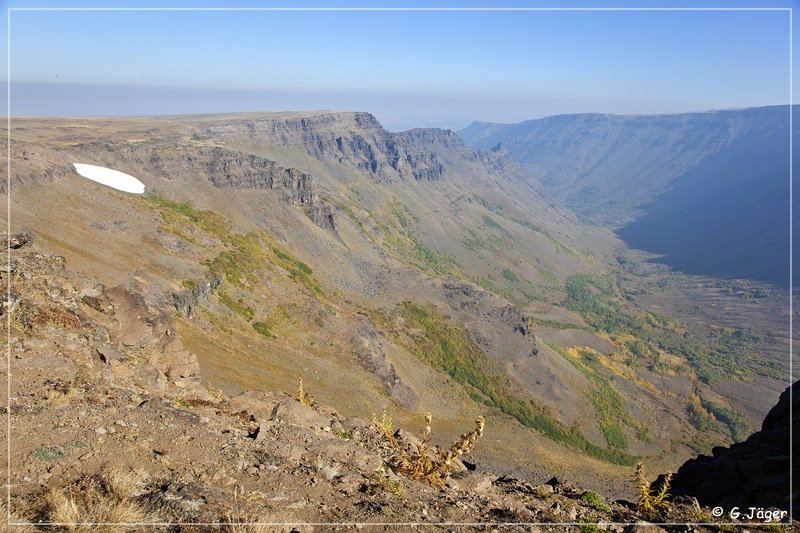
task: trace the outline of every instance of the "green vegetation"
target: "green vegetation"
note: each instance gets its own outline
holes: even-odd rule
[[[284,305],[279,304],[267,318],[262,321],[253,322],[252,326],[258,333],[269,338],[277,339],[277,335],[272,331],[280,324],[290,319],[290,315]]]
[[[705,433],[711,430],[715,424],[715,417],[704,408],[699,399],[695,398],[689,404],[687,411],[689,421],[700,433]]]
[[[514,217],[507,213],[504,206],[493,204],[481,198],[476,198],[482,205],[493,213],[500,216],[509,221],[513,222],[530,230],[540,234],[547,238],[554,246],[557,253],[562,251],[575,256],[581,255],[577,250],[563,243],[551,235],[547,230],[540,226],[527,220]],[[506,236],[509,233],[488,216],[483,216],[484,227],[490,227],[496,229],[500,229]]]
[[[464,228],[468,236],[463,241],[464,247],[472,251],[484,250],[495,251],[502,249],[512,250],[514,247],[507,239],[495,235],[491,235],[487,233],[478,233],[468,228]]]
[[[338,209],[345,213],[352,222],[356,224],[360,231],[363,236],[369,240],[372,240],[361,218],[356,215],[354,211],[352,205],[343,203],[337,202],[335,204]]]
[[[176,398],[175,400],[175,404],[179,407],[186,408],[184,409],[189,409],[193,407],[193,404],[189,401],[183,398]]]
[[[599,362],[598,354],[589,350],[579,349],[575,355],[566,350],[550,343],[545,343],[552,349],[561,355],[583,373],[591,382],[591,387],[589,391],[589,399],[596,411],[596,417],[599,426],[609,447],[616,450],[624,450],[628,448],[628,439],[622,426],[626,425],[635,430],[643,439],[647,432],[645,428],[626,413],[624,399],[620,393],[612,386],[607,377],[599,372],[596,367]]]
[[[352,439],[353,434],[353,430],[342,430],[336,431],[335,429],[334,433],[336,436],[343,440],[348,440]]]
[[[219,236],[226,234],[230,231],[229,226],[223,217],[214,212],[205,210],[199,210],[188,202],[177,202],[166,198],[159,191],[151,191],[144,196],[145,200],[156,206],[162,214],[165,223],[169,225],[178,225],[184,222],[181,218],[186,219],[194,226],[201,230],[205,231],[214,235]]]
[[[501,291],[496,285],[492,279],[482,276],[478,276],[470,280],[474,283],[488,291],[498,295],[503,295],[505,291]]]
[[[502,227],[495,221],[490,217],[486,215],[483,215],[483,223],[485,227],[497,230],[504,231]]]
[[[598,377],[592,380],[593,384],[589,394],[589,398],[595,409],[598,415],[598,421],[602,432],[609,446],[615,449],[626,449],[628,446],[627,438],[619,422],[620,414],[625,412],[624,407],[623,400],[620,394],[607,382]]]
[[[178,202],[167,199],[158,192],[152,192],[145,196],[145,200],[155,206],[161,213],[168,230],[185,236],[196,244],[197,240],[188,235],[198,230],[206,232],[217,239],[226,248],[207,264],[212,274],[219,276],[231,285],[243,289],[248,289],[260,282],[260,273],[271,266],[277,266],[288,272],[290,278],[299,283],[317,296],[325,296],[323,291],[314,277],[310,267],[279,247],[267,233],[261,230],[240,234],[234,232],[228,222],[220,215],[211,211],[199,210],[188,202]],[[252,316],[241,303],[228,297],[222,302],[237,313],[251,320]],[[184,287],[191,288],[192,280],[185,280]]]
[[[757,299],[764,298],[769,296],[769,292],[765,289],[761,287],[753,287],[748,283],[735,280],[725,280],[720,282],[721,286],[728,295],[732,295],[744,299]]]
[[[702,406],[716,418],[720,422],[726,425],[729,429],[734,442],[742,442],[749,436],[751,430],[744,418],[740,413],[733,409],[720,406],[711,402],[702,401]]]
[[[422,270],[427,270],[439,275],[456,277],[458,266],[455,260],[450,256],[446,254],[442,254],[418,241],[415,237],[410,236],[413,246],[413,252],[422,262]]]
[[[637,317],[633,317],[623,312],[622,305],[619,301],[617,287],[608,279],[583,275],[577,275],[568,279],[565,285],[567,297],[564,303],[566,307],[581,314],[588,323],[599,330],[611,333],[627,333],[634,334],[643,332],[644,321]]]
[[[187,289],[191,291],[195,290],[197,287],[197,282],[194,280],[186,279],[182,281],[182,286]]]
[[[600,533],[601,530],[596,522],[591,522],[583,521],[586,519],[581,519],[581,521],[578,525],[581,533]]]
[[[63,449],[57,446],[48,446],[46,447],[41,447],[34,450],[33,453],[34,457],[46,461],[55,461],[61,459],[66,455]]]
[[[257,321],[252,324],[253,329],[260,334],[264,336],[269,338],[276,339],[277,337],[271,330],[269,325],[266,323],[261,321]]]
[[[502,272],[502,276],[507,280],[511,282],[515,283],[519,281],[519,279],[515,273],[506,267]]]
[[[596,509],[602,511],[606,512],[610,512],[611,508],[599,494],[593,491],[586,491],[581,497],[581,499]]]
[[[272,262],[277,264],[289,272],[290,278],[302,284],[309,290],[318,296],[324,296],[324,292],[318,284],[313,276],[313,271],[309,266],[295,258],[286,252],[279,249],[277,246],[273,245],[271,249],[276,259]]]
[[[558,329],[570,329],[591,331],[591,328],[581,325],[553,320],[545,319],[540,319],[532,317],[527,317],[526,321],[529,327],[550,327]]]
[[[751,352],[750,345],[759,338],[742,328],[715,328],[703,338],[689,332],[687,327],[675,321],[636,309],[624,298],[617,282],[610,279],[594,276],[578,275],[570,278],[565,285],[567,296],[564,302],[565,306],[579,313],[593,327],[600,331],[617,335],[631,335],[637,339],[627,345],[635,361],[650,357],[653,361],[651,368],[657,371],[667,369],[663,365],[659,366],[657,355],[659,351],[682,357],[694,368],[700,380],[709,384],[722,377],[744,380],[749,378],[753,373],[773,377],[777,377],[778,367],[773,362],[765,361]]]
[[[411,232],[403,230],[396,233],[387,225],[381,223],[380,228],[384,238],[384,243],[397,257],[421,270],[435,275],[459,278],[463,277],[455,260],[449,255],[440,253],[424,244]]]
[[[86,444],[78,440],[74,440],[62,446],[47,446],[36,448],[32,453],[35,458],[45,461],[56,461],[65,457],[73,449],[85,448]]]
[[[218,292],[218,297],[221,303],[230,309],[236,314],[244,318],[249,321],[254,318],[255,312],[251,307],[247,306],[242,298],[235,299],[226,292],[222,290]]]
[[[402,313],[408,327],[418,327],[425,332],[424,339],[418,339],[412,349],[417,356],[435,368],[444,371],[459,383],[467,387],[471,397],[482,400],[486,405],[497,408],[516,419],[525,426],[535,429],[555,441],[576,447],[590,455],[617,464],[634,465],[635,458],[617,449],[606,449],[588,442],[577,427],[568,428],[553,418],[548,409],[535,400],[507,375],[490,366],[480,349],[474,343],[466,331],[451,325],[432,307],[421,307],[405,301],[402,305]]]

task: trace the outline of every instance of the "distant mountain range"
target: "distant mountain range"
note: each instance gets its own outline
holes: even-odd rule
[[[637,115],[629,116],[590,114],[561,115],[513,124],[474,123],[458,133],[471,145],[483,149],[503,147],[529,167],[548,193],[585,218],[614,227],[628,245],[665,256],[661,260],[678,270],[724,278],[750,278],[785,287],[789,285],[789,109],[785,106],[667,115]]]

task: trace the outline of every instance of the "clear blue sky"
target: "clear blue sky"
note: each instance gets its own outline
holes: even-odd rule
[[[300,109],[370,110],[390,128],[433,125],[460,128],[475,120],[509,122],[566,112],[662,113],[789,103],[789,11],[344,11],[28,11],[15,9],[10,12],[12,114],[104,115]],[[571,6],[611,7],[626,3],[543,3],[515,1],[501,4],[514,7]],[[684,3],[689,6],[794,7],[790,2]],[[318,3],[325,6],[412,6],[407,2]],[[90,2],[81,5],[96,7],[148,7],[147,3]],[[250,2],[235,4],[244,7],[307,6],[315,4]],[[12,2],[4,7],[17,8],[67,6],[59,3]],[[435,6],[500,6],[487,2],[439,2]],[[226,7],[232,3],[180,2],[179,7]],[[638,7],[680,7],[675,1],[626,4]]]

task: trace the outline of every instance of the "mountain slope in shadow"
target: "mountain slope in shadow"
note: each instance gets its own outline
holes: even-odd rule
[[[661,260],[673,267],[688,273],[709,275],[721,278],[744,278],[760,280],[784,287],[789,285],[789,162],[788,127],[780,127],[765,138],[753,132],[736,140],[728,149],[708,157],[700,164],[677,178],[672,188],[660,195],[646,207],[646,214],[617,231],[630,246],[665,255]]]
[[[661,255],[664,263],[686,272],[724,278],[748,278],[786,287],[789,281],[789,117],[785,106],[674,115],[634,116],[598,115],[564,115],[509,125],[475,123],[459,133],[475,147],[495,146],[499,143],[529,166],[549,193],[586,218],[615,228],[628,245]]]

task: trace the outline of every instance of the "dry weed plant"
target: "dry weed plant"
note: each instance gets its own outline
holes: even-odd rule
[[[221,389],[214,388],[210,382],[206,382],[206,389],[209,395],[217,401],[221,401],[223,397],[223,393]]]
[[[649,514],[654,514],[660,511],[669,511],[670,505],[667,499],[670,496],[668,492],[672,474],[670,473],[666,474],[658,490],[652,489],[650,483],[647,478],[643,463],[638,463],[635,471],[634,480],[637,486],[638,492],[637,509],[640,513]]]
[[[373,415],[372,420],[373,425],[383,434],[391,434],[393,431],[393,424],[391,416],[387,409],[384,407],[380,419]]]
[[[423,481],[437,488],[444,488],[446,479],[453,467],[453,462],[460,457],[473,449],[478,438],[482,436],[486,422],[482,415],[476,419],[474,430],[464,434],[446,450],[442,450],[435,447],[432,450],[429,446],[431,427],[432,413],[425,413],[425,420],[426,426],[420,433],[418,444],[406,446],[398,442],[391,430],[391,424],[376,425],[386,439],[393,454],[390,460],[389,467],[397,474],[419,481]]]
[[[299,377],[299,383],[298,390],[295,396],[295,400],[299,402],[302,405],[312,407],[316,404],[312,396],[304,390],[303,380],[302,377]]]
[[[4,497],[0,499],[0,516],[2,521],[0,525],[8,519],[8,523],[23,523],[27,521],[21,518],[14,512],[10,512],[7,506],[7,499]],[[12,527],[9,526],[9,531],[13,531],[15,533],[34,533],[37,531],[32,525],[16,525]],[[7,474],[3,470],[0,474],[0,478],[5,479]]]

